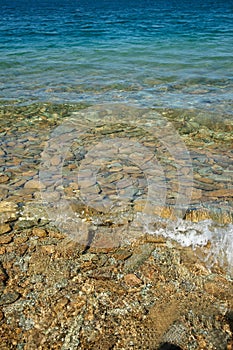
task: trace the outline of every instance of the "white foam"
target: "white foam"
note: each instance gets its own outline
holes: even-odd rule
[[[144,224],[145,231],[150,234],[156,235],[160,235],[164,237],[175,241],[184,247],[192,247],[195,251],[200,247],[203,254],[202,258],[204,261],[207,267],[211,268],[216,263],[220,265],[221,267],[226,268],[228,274],[233,278],[233,225],[229,224],[225,225],[216,223],[211,220],[207,220],[196,223],[180,219],[176,221],[169,222],[161,219],[155,219],[155,217],[145,215],[140,218]],[[154,228],[159,225],[155,225],[158,220],[166,224],[161,228]]]

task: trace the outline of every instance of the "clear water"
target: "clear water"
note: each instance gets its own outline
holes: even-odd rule
[[[197,108],[232,113],[233,81],[233,1],[213,0],[202,1],[198,0],[166,0],[149,1],[143,0],[116,1],[110,0],[72,0],[68,1],[52,0],[9,1],[0,0],[0,98],[3,103],[28,103],[32,101],[77,102],[83,101],[92,103],[113,102],[122,102],[151,107],[168,107]]]
[[[233,0],[120,0],[116,1],[112,0],[40,0],[0,0],[0,104],[29,105],[33,102],[48,102],[63,103],[84,102],[95,104],[118,102],[137,106],[179,108],[185,109],[190,108],[207,111],[216,116],[222,115],[229,119],[233,113]],[[233,266],[232,243],[232,226],[224,227],[216,227],[211,222],[191,223],[179,222],[177,227],[172,226],[163,231],[155,231],[145,222],[145,229],[152,234],[159,234],[175,240],[182,245],[197,247],[212,241],[211,249],[204,257],[212,263],[218,261],[221,265],[228,264],[231,275]]]

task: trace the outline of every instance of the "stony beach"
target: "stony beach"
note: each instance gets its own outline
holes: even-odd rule
[[[2,106],[0,112],[0,288],[0,331],[2,342],[1,349],[166,349],[181,349],[186,350],[233,349],[233,267],[221,251],[211,253],[211,240],[202,248],[186,247],[163,233],[181,221],[186,228],[181,234],[189,234],[193,230],[198,237],[199,228],[208,223],[210,230],[230,231],[233,220],[233,152],[232,148],[233,122],[230,116],[191,110],[148,109],[117,105],[88,106],[84,104],[59,104],[39,103],[26,106]]]

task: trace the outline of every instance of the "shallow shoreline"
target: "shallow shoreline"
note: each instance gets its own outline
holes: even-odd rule
[[[3,349],[109,349],[109,344],[115,349],[158,349],[161,344],[169,343],[188,350],[205,348],[232,349],[233,286],[231,277],[217,261],[213,261],[210,270],[204,262],[206,252],[184,247],[174,241],[159,234],[178,219],[198,226],[211,219],[213,230],[218,228],[227,231],[232,222],[232,153],[230,147],[232,124],[225,118],[224,122],[213,123],[208,114],[200,128],[200,114],[196,120],[190,111],[168,110],[144,110],[122,105],[95,106],[85,109],[86,106],[41,104],[22,107],[4,107],[1,112],[0,121],[2,142],[0,150],[1,163],[0,242],[0,302],[2,310],[0,314],[0,329]],[[146,219],[148,227],[157,231],[158,235],[145,234],[145,222],[136,220],[138,216]],[[164,202],[158,203],[157,196],[161,195],[157,185],[166,191]],[[161,136],[153,125],[154,117],[158,121],[157,128],[164,131]],[[65,223],[65,213],[71,213],[73,221]],[[170,150],[175,141],[177,153],[171,156]],[[112,139],[111,152],[107,154],[106,147]],[[56,226],[58,218],[55,214],[59,208],[61,217]],[[152,161],[154,153],[161,166]],[[113,151],[116,144],[121,153]],[[179,137],[178,141],[173,138],[177,131]],[[188,191],[182,182],[186,178]],[[146,189],[149,185],[152,189],[149,195]],[[150,223],[148,217],[153,217],[154,221]],[[137,156],[130,159],[132,152]],[[156,183],[151,180],[158,176]],[[179,169],[186,169],[183,174]],[[120,153],[120,161],[116,159]]]

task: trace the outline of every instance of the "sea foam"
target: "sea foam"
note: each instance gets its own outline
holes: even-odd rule
[[[196,252],[198,257],[203,260],[207,268],[211,269],[213,265],[217,264],[226,271],[229,276],[233,277],[233,224],[218,224],[210,220],[206,220],[196,223],[180,219],[176,221],[170,221],[162,220],[163,224],[159,229],[154,218],[153,218],[146,215],[141,218],[143,220],[146,233],[162,236],[167,239],[173,240],[183,247],[191,247]]]

